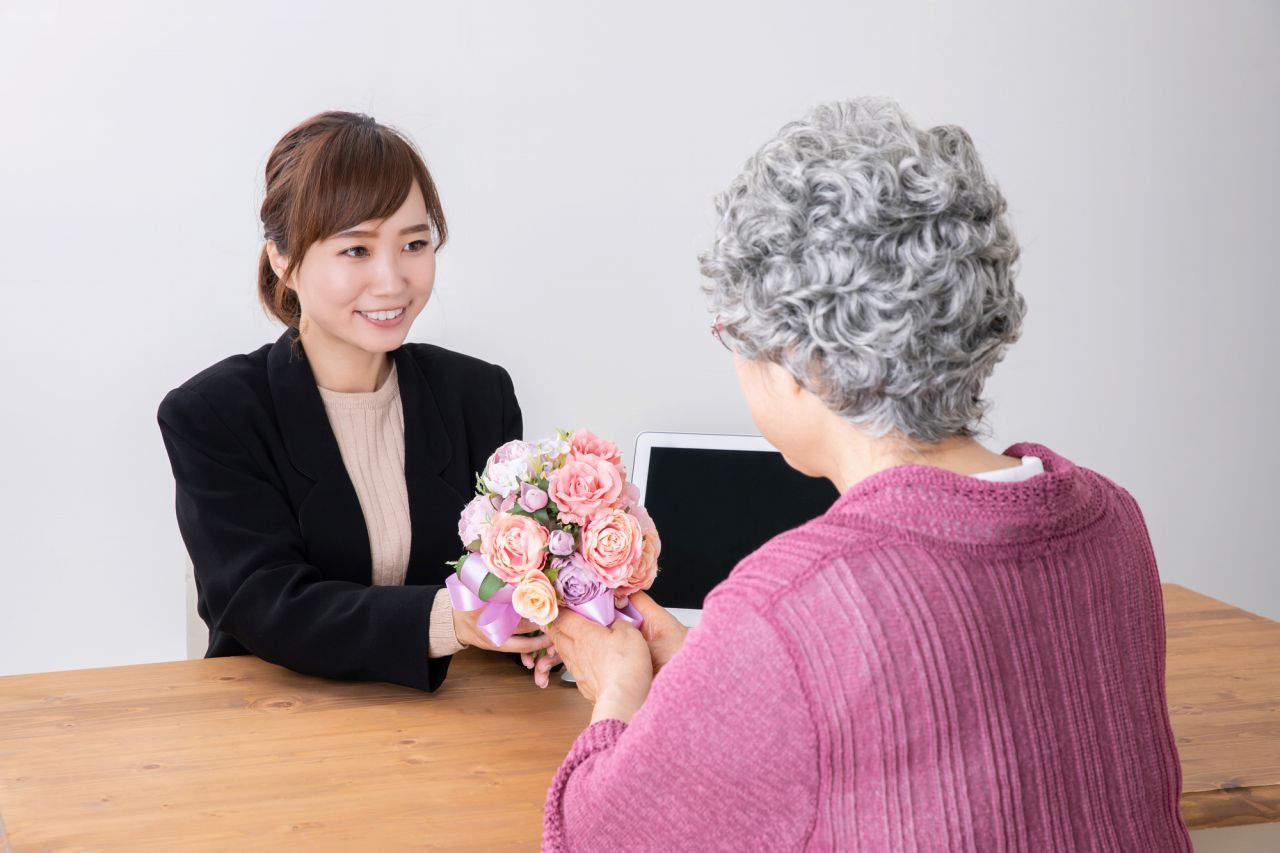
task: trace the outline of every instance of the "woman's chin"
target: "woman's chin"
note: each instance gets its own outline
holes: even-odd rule
[[[365,340],[360,343],[361,348],[371,353],[383,354],[391,352],[403,345],[406,336],[403,334],[392,337],[388,335],[376,340]]]
[[[356,317],[356,326],[351,342],[360,348],[373,353],[387,353],[399,348],[406,339],[412,320],[406,312],[395,325],[377,325],[361,317]]]

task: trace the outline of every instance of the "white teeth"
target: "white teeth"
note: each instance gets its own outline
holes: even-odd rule
[[[402,308],[391,311],[361,312],[366,317],[373,320],[388,320],[397,318],[403,313],[404,309]]]

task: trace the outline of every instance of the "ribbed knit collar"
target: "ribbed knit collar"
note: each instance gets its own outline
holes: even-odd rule
[[[399,389],[396,365],[393,360],[389,376],[378,389],[370,392],[341,392],[317,386],[322,400],[327,410],[366,410],[383,408],[395,400],[399,394]]]
[[[1096,474],[1080,468],[1042,445],[1018,442],[1003,452],[1014,459],[1033,454],[1043,461],[1045,473],[1021,482],[995,482],[982,480],[927,466],[905,465],[878,472],[855,485],[837,500],[824,517],[971,545],[1024,543],[1067,534],[1096,520],[1104,508],[1106,497]]]

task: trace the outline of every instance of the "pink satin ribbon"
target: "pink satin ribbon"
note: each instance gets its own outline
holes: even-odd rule
[[[484,610],[477,621],[477,626],[489,641],[499,647],[509,640],[521,618],[511,604],[514,589],[505,583],[486,601],[480,598],[479,591],[484,579],[490,572],[490,567],[481,554],[473,552],[467,555],[461,569],[461,576],[456,573],[449,576],[446,582],[454,609],[466,612]]]
[[[625,607],[620,609],[615,606],[613,598],[613,590],[604,589],[599,595],[579,605],[566,604],[569,609],[606,627],[610,626],[616,618],[630,623],[634,627],[639,628],[643,621],[641,614],[629,601]]]
[[[480,598],[479,591],[484,579],[492,571],[483,556],[476,551],[468,554],[459,573],[451,574],[446,580],[453,608],[465,612],[483,610],[476,625],[494,646],[501,646],[509,640],[521,618],[512,605],[513,587],[504,583],[487,601]],[[565,605],[570,609],[608,628],[615,619],[622,619],[638,629],[643,621],[642,615],[629,601],[623,609],[614,606],[612,590],[604,589],[599,595],[579,605]]]

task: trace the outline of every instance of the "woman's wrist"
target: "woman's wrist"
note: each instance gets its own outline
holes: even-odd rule
[[[614,719],[629,723],[636,712],[640,709],[647,695],[647,689],[642,696],[637,689],[611,688],[603,691],[598,695],[593,707],[591,723],[607,719]]]
[[[467,647],[458,636],[456,616],[447,589],[441,589],[434,598],[429,619],[429,637],[428,656],[432,658],[447,657]]]

